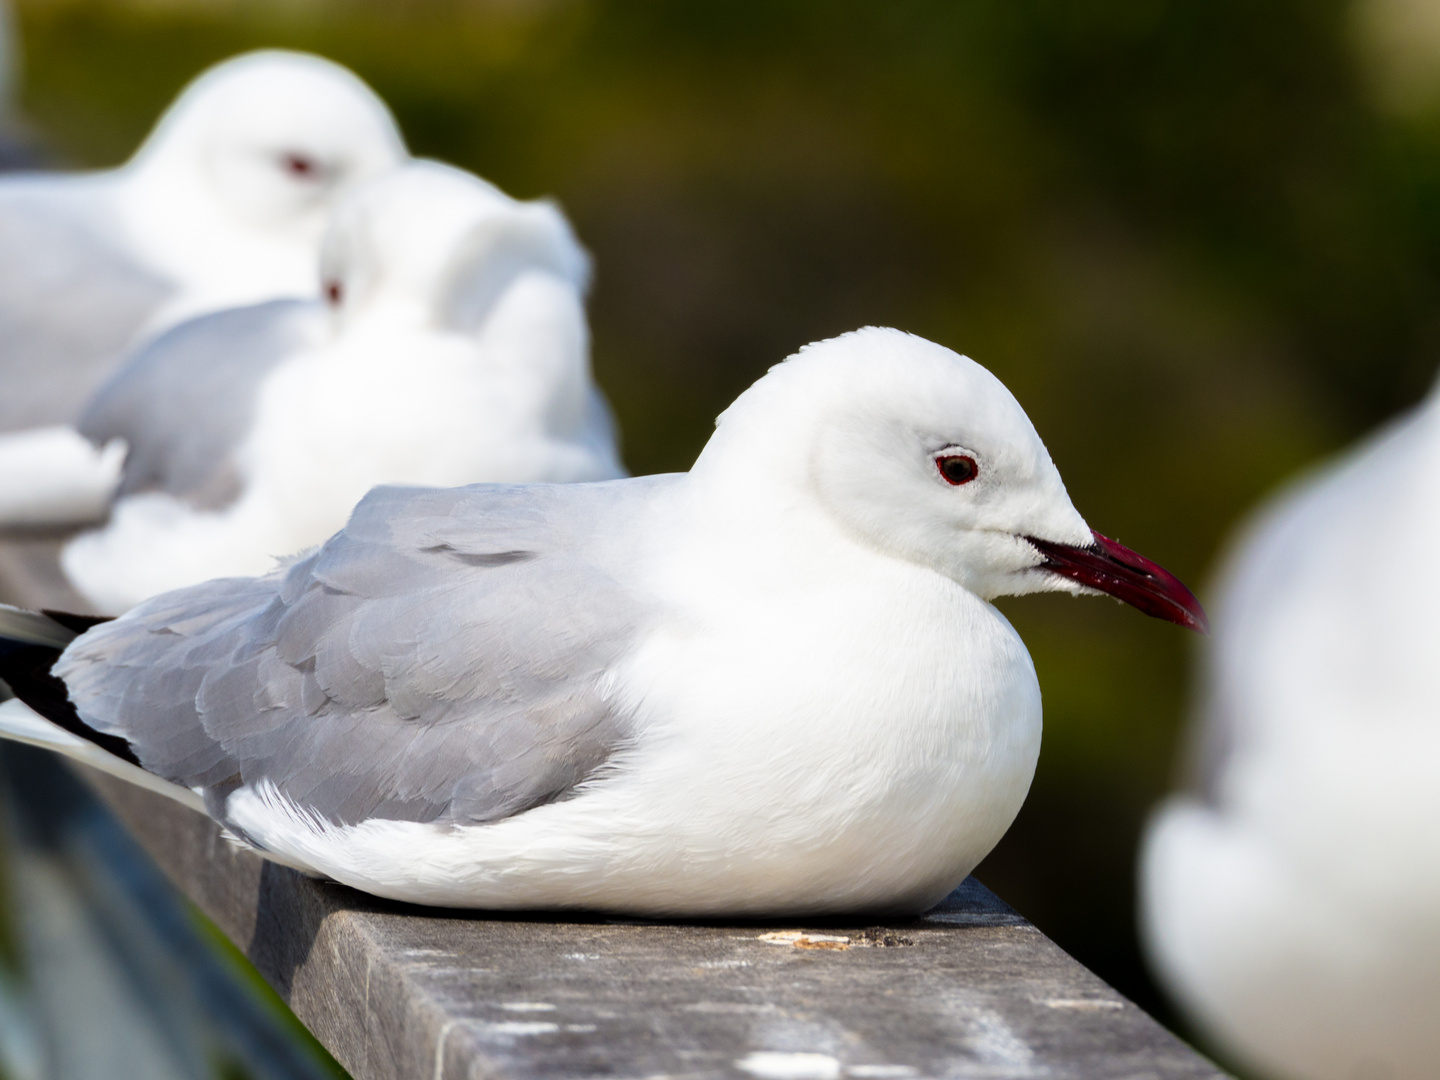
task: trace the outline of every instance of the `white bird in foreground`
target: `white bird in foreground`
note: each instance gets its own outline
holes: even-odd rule
[[[17,173],[0,178],[0,431],[73,421],[79,407],[107,376],[126,348],[143,337],[196,314],[277,297],[315,295],[315,265],[320,235],[337,195],[406,158],[405,147],[386,107],[365,84],[344,68],[311,55],[263,50],[208,69],[185,89],[130,161],[114,170],[79,174]]]
[[[920,912],[946,895],[999,839],[1024,801],[1042,734],[1040,689],[1026,648],[990,598],[1042,591],[1107,592],[1175,623],[1204,625],[1196,599],[1164,570],[1087,528],[1022,408],[998,380],[968,358],[896,330],[868,329],[803,349],[739,396],[690,472],[596,484],[374,490],[328,543],[265,577],[212,582],[157,598],[78,637],[41,616],[11,611],[0,672],[22,700],[0,707],[3,734],[70,754],[204,810],[265,856],[379,895],[427,904],[487,908],[580,907],[649,914],[728,915],[870,910]]]
[[[70,541],[60,557],[65,574],[96,611],[118,613],[151,595],[218,577],[263,573],[280,557],[315,545],[340,528],[359,499],[374,485],[599,480],[623,476],[607,406],[591,379],[583,298],[589,262],[561,213],[551,204],[518,202],[471,174],[432,162],[413,161],[365,185],[338,209],[322,250],[325,301],[281,301],[210,315],[178,327],[149,344],[98,394],[62,447],[45,432],[0,438],[0,521],[61,524],[69,511],[103,509],[116,494],[107,524]]]
[[[1143,937],[1163,982],[1200,1028],[1259,1075],[1305,1080],[1416,1080],[1435,1076],[1440,1064],[1440,620],[1440,587],[1422,560],[1440,532],[1440,392],[1419,409],[1281,496],[1244,530],[1220,577],[1214,634],[1203,669],[1195,735],[1199,768],[1195,793],[1174,796],[1152,818],[1142,850],[1140,881]]]

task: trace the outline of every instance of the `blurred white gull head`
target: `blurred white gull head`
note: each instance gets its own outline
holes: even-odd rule
[[[589,263],[563,216],[552,204],[517,202],[471,174],[431,162],[412,162],[362,187],[337,213],[324,245],[325,301],[280,301],[219,313],[183,324],[142,349],[89,404],[79,424],[85,463],[43,496],[60,505],[68,482],[114,503],[108,523],[68,544],[61,561],[74,586],[101,611],[120,611],[154,593],[219,576],[264,572],[279,557],[319,543],[341,526],[355,504],[372,486],[383,483],[457,484],[484,480],[511,482],[598,480],[623,475],[608,407],[591,378],[583,295]]]
[[[331,219],[320,257],[321,290],[338,323],[351,327],[367,323],[472,333],[484,323],[500,296],[521,272],[545,273],[568,284],[580,296],[589,287],[590,261],[561,212],[549,201],[519,202],[477,176],[433,162],[418,162],[368,186],[363,196],[341,204]]]
[[[128,175],[121,206],[138,252],[155,271],[185,283],[185,294],[165,305],[158,317],[168,323],[204,311],[282,296],[313,295],[317,246],[338,196],[405,159],[406,152],[389,109],[360,79],[339,65],[312,55],[269,50],[243,55],[204,72],[187,87],[122,171]]]
[[[1440,392],[1411,414],[1283,493],[1242,529],[1218,577],[1215,635],[1205,655],[1195,707],[1193,789],[1164,803],[1149,824],[1140,867],[1142,930],[1157,973],[1193,1022],[1255,1075],[1298,1080],[1351,1080],[1359,1075],[1411,1080],[1434,1076],[1440,1052],[1440,798],[1440,585],[1419,556],[1440,537]]]
[[[1028,652],[990,597],[1047,590],[1112,592],[1186,626],[1204,622],[1192,595],[1157,567],[1087,528],[1024,412],[1000,382],[973,361],[909,334],[871,328],[809,347],[772,370],[734,403],[690,473],[589,484],[374,489],[326,544],[265,577],[218,580],[155,598],[74,641],[43,616],[0,612],[0,671],[22,700],[0,708],[2,733],[66,752],[211,813],[236,837],[272,858],[383,896],[436,905],[505,908],[585,907],[649,914],[722,915],[923,910],[945,896],[999,840],[1025,798],[1039,751],[1042,701]],[[5,650],[25,641],[50,646],[66,696],[3,664]]]
[[[311,55],[266,50],[227,61],[202,74],[185,89],[130,161],[114,170],[82,174],[20,173],[0,179],[0,385],[0,430],[73,420],[79,405],[104,379],[126,348],[142,337],[196,314],[277,297],[314,295],[318,240],[337,198],[407,156],[388,109],[365,84],[344,68]]]

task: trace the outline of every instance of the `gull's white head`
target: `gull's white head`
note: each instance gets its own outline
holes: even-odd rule
[[[402,161],[408,155],[392,115],[372,90],[349,70],[313,55],[273,50],[249,53],[212,67],[194,80],[167,111],[127,168],[146,178],[147,186],[163,188],[179,214],[187,198],[243,228],[305,234],[312,243],[318,238],[335,198],[353,185]]]
[[[696,475],[712,475],[738,493],[779,493],[781,504],[812,504],[854,539],[886,555],[928,566],[985,599],[1042,591],[1104,592],[1181,625],[1203,628],[1204,615],[1190,591],[1155,564],[1092,531],[1074,507],[1059,474],[1027,415],[1006,387],[980,364],[932,342],[892,329],[868,328],[803,348],[752,386],[718,419],[716,433],[695,466]]]
[[[523,202],[510,198],[490,183],[460,169],[424,160],[410,162],[366,184],[337,208],[321,246],[322,292],[342,322],[375,314],[397,317],[425,326],[468,332],[481,325],[492,304],[520,271],[533,268],[557,275],[583,290],[588,279],[589,260],[559,209],[546,202]]]

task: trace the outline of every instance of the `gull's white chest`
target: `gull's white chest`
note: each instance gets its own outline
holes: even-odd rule
[[[687,624],[683,614],[653,637],[626,668],[618,693],[634,698],[638,729],[635,747],[615,779],[584,798],[590,813],[613,812],[619,877],[666,865],[650,895],[657,910],[737,910],[922,908],[943,896],[987,853],[1009,825],[1027,793],[1039,751],[1041,716],[1038,684],[1024,644],[994,608],[955,585],[917,567],[893,564],[833,578],[830,587],[792,592],[768,584],[715,605],[710,617]]]

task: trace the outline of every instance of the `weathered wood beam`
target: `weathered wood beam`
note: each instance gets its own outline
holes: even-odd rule
[[[179,889],[219,924],[356,1080],[754,1075],[770,1080],[842,1077],[1215,1077],[1223,1074],[1071,958],[972,879],[926,917],[876,928],[832,923],[665,923],[562,916],[461,914],[390,903],[295,873],[228,845],[210,820],[146,792],[88,771],[85,776]]]

